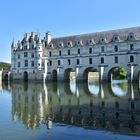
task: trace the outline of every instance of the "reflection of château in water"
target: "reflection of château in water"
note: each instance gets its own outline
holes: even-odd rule
[[[113,95],[113,90],[110,89],[111,86],[105,85],[99,85],[99,91],[98,95],[91,94],[89,88],[88,90],[88,85],[80,84],[74,87],[73,91],[67,82],[67,84],[62,83],[57,85],[53,84],[44,85],[38,84],[31,84],[27,85],[15,84],[12,85],[12,113],[14,121],[17,118],[22,121],[28,128],[35,128],[39,127],[40,123],[45,122],[48,128],[52,127],[51,121],[58,123],[64,123],[82,127],[90,128],[95,129],[103,129],[117,132],[128,133],[140,134],[140,110],[139,106],[140,102],[139,94],[136,87],[134,89],[134,85],[128,85],[128,89],[127,94],[124,94],[124,96],[117,95]]]

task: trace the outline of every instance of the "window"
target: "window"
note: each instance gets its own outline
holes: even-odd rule
[[[18,55],[18,59],[20,59],[20,55]]]
[[[77,65],[81,64],[80,63],[80,60],[78,58],[77,60]]]
[[[104,62],[104,58],[102,56],[101,58],[101,64],[105,63]]]
[[[59,56],[61,56],[61,51],[59,51]]]
[[[70,55],[70,50],[68,50],[68,55]]]
[[[117,52],[118,52],[118,46],[116,44],[114,47],[114,51]]]
[[[52,53],[50,51],[49,54],[50,58],[52,55]]]
[[[118,63],[118,56],[115,56],[114,61],[116,63]]]
[[[134,56],[130,56],[130,62],[134,62]]]
[[[34,67],[34,61],[31,61],[31,67]]]
[[[18,67],[20,67],[20,62],[18,62]]]
[[[31,57],[34,58],[34,53],[33,54],[32,52]]]
[[[93,53],[92,52],[92,48],[89,48],[89,54]]]
[[[92,58],[89,58],[89,64],[92,64]]]
[[[69,58],[68,61],[68,65],[71,65],[71,62]]]
[[[78,49],[78,54],[80,54],[80,49]]]
[[[134,50],[134,44],[130,44],[130,50]]]
[[[52,61],[50,59],[49,63],[51,67],[52,65]]]
[[[101,52],[104,52],[104,46],[101,47]]]
[[[61,65],[61,61],[59,59],[58,62],[58,66]]]
[[[28,67],[28,60],[25,60],[24,63],[25,67]]]
[[[24,52],[24,57],[28,57],[28,53],[26,52]]]

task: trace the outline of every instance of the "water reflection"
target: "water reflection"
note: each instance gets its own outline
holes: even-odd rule
[[[134,85],[126,83],[122,83],[104,84],[102,85],[98,83],[82,84],[83,83],[77,84],[74,82],[71,83],[55,83],[41,84],[37,83],[33,84],[34,83],[28,84],[13,84],[9,87],[12,91],[12,113],[13,121],[19,120],[28,128],[35,129],[39,128],[41,123],[45,123],[48,129],[51,129],[53,122],[59,123],[63,123],[77,126],[87,128],[101,130],[107,130],[119,133],[130,134],[135,134],[140,135],[140,109],[139,107],[140,101],[138,89],[138,85]],[[8,89],[9,84],[3,87],[3,89]]]

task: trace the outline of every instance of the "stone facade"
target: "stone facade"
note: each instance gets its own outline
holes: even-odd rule
[[[124,68],[127,72],[129,81],[138,81],[139,79],[140,61],[139,56],[140,58],[140,27],[135,27],[131,28],[123,29],[101,32],[79,35],[71,36],[56,38],[52,38],[50,33],[46,33],[46,36],[41,40],[37,33],[26,34],[22,41],[18,41],[16,45],[13,41],[11,48],[12,69],[13,79],[18,80],[25,79],[25,72],[27,72],[29,80],[40,80],[42,81],[55,79],[60,80],[67,80],[70,72],[72,71],[76,73],[76,80],[83,81],[87,79],[86,75],[90,72],[94,71],[93,69],[99,70],[99,76],[101,81],[108,80],[112,77],[110,74],[112,69],[116,67],[120,67]]]

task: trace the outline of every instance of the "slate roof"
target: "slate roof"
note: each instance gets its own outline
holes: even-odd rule
[[[89,40],[93,39],[95,43],[99,43],[99,42],[101,38],[105,38],[107,41],[108,42],[112,42],[113,35],[114,36],[119,36],[120,40],[125,41],[127,40],[129,35],[132,34],[134,34],[135,35],[137,40],[140,40],[140,25],[139,27],[135,27],[122,29],[112,30],[108,31],[98,32],[86,34],[77,35],[62,37],[57,38],[53,38],[51,42],[49,43],[54,45],[53,46],[53,47],[57,47],[58,45],[58,43],[63,42],[64,47],[66,47],[69,41],[71,41],[74,46],[78,40],[79,41],[81,40],[84,45],[87,45],[88,41]]]

